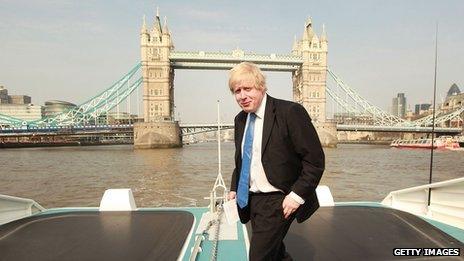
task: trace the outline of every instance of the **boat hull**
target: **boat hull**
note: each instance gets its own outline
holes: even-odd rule
[[[439,137],[433,140],[433,146],[432,143],[432,139],[411,139],[395,140],[391,142],[390,146],[395,148],[399,148],[422,149],[456,149],[460,147],[460,145],[457,140],[452,137],[448,136],[442,136],[444,137]]]

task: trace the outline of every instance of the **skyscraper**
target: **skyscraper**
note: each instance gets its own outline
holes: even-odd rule
[[[392,103],[392,114],[395,116],[402,118],[404,118],[406,114],[406,98],[404,93],[399,93],[398,92],[397,97],[393,98]]]
[[[5,88],[3,87],[5,86],[0,86],[0,104],[8,104],[9,102],[8,90]]]
[[[420,104],[416,104],[415,107],[415,114],[418,115],[419,115],[430,109],[431,105],[432,104],[427,103],[424,103]]]

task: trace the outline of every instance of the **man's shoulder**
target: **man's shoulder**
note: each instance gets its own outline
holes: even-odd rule
[[[308,121],[311,122],[311,119],[308,113],[305,108],[301,104],[291,101],[274,98],[270,97],[273,104],[273,110],[277,118],[282,119],[286,121],[289,119],[293,119],[304,120],[304,122]]]
[[[270,97],[270,101],[273,102],[274,106],[277,109],[275,110],[279,110],[283,112],[287,112],[292,109],[303,108],[303,107],[301,104],[291,101],[275,98],[268,96],[269,99]]]
[[[234,120],[237,121],[240,119],[246,118],[247,114],[247,113],[242,110],[243,111],[241,111],[235,116]]]

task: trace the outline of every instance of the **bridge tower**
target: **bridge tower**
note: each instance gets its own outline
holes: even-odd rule
[[[326,92],[328,41],[324,25],[320,37],[314,32],[311,18],[309,18],[305,24],[304,30],[301,39],[297,41],[296,36],[295,37],[292,49],[292,54],[303,58],[303,63],[301,67],[292,73],[293,87],[293,100],[303,105],[310,115],[317,130],[322,143],[326,146],[336,146],[337,141],[336,123],[327,121],[326,116]]]
[[[293,72],[293,95],[294,101],[303,105],[310,115],[314,122],[326,122],[325,111],[326,96],[325,94],[326,84],[327,64],[328,42],[324,27],[320,39],[313,30],[311,18],[309,18],[305,25],[302,37],[298,42],[295,38],[291,54],[301,56],[303,59],[303,64],[297,71]]]
[[[143,87],[144,121],[148,122],[169,121],[173,119],[173,109],[174,105],[173,94],[173,85],[174,71],[170,66],[170,62],[169,58],[170,52],[173,47],[170,33],[168,29],[166,18],[162,28],[159,16],[157,13],[151,32],[149,32],[146,26],[145,19],[141,30],[141,59],[143,78]]]
[[[143,102],[144,122],[134,125],[134,148],[140,148],[180,147],[182,144],[179,125],[174,120],[174,70],[171,66],[169,56],[174,47],[168,27],[166,17],[162,27],[158,9],[151,30],[147,28],[146,22],[144,17],[140,34],[141,46],[141,60],[143,83]]]

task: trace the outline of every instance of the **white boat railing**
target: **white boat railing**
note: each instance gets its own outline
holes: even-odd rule
[[[0,195],[0,225],[7,223],[14,220],[29,216],[36,213],[41,212],[45,210],[42,206],[33,200],[29,199],[22,198],[4,195]]]
[[[464,177],[460,178],[404,189],[390,192],[388,196],[381,202],[384,205],[397,209],[444,223],[464,229]],[[429,188],[431,192],[430,205],[428,205]]]

